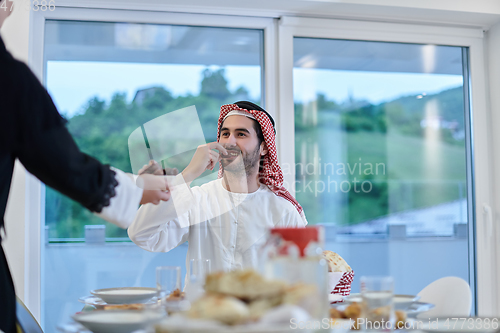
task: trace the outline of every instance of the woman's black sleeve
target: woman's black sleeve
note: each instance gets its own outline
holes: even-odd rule
[[[94,158],[80,151],[65,125],[65,120],[61,117],[48,93],[33,74],[25,65],[18,63],[25,78],[20,83],[22,89],[16,90],[22,92],[23,96],[20,96],[18,108],[19,120],[19,135],[17,139],[16,155],[27,170],[47,185],[78,202],[93,212],[100,212],[104,206],[109,206],[110,198],[115,195],[115,188],[118,184],[115,178],[115,173],[108,165],[104,165]]]

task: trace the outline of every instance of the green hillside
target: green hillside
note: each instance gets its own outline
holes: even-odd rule
[[[321,185],[330,183],[334,177],[325,173],[312,175],[307,174],[296,167],[298,186],[297,197],[304,207],[310,223],[335,223],[343,225],[363,222],[392,213],[431,206],[465,197],[466,165],[464,131],[463,90],[459,87],[421,98],[414,96],[405,96],[389,102],[373,105],[356,101],[350,105],[342,105],[327,101],[319,94],[317,100],[309,105],[295,104],[296,141],[296,161],[314,162],[314,154],[321,158],[320,165],[328,163],[347,165],[347,172],[335,175],[337,182],[348,182],[352,189],[345,193],[339,189],[317,193],[316,188],[303,190],[308,182]],[[366,193],[359,190],[359,185],[366,181],[365,185]],[[358,193],[353,187],[358,183]],[[345,183],[344,190],[349,185]],[[317,148],[317,153],[312,153]]]

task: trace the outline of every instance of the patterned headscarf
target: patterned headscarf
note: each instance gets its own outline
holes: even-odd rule
[[[221,106],[221,109],[218,124],[217,140],[219,141],[221,126],[227,114],[233,110],[248,112],[257,120],[261,127],[265,142],[267,146],[268,152],[263,158],[263,166],[259,173],[259,182],[265,184],[276,195],[284,198],[293,204],[303,219],[305,220],[303,209],[293,196],[283,187],[283,174],[280,166],[278,162],[276,145],[275,140],[275,131],[270,117],[265,111],[257,110],[250,110],[240,107],[236,104],[228,104]],[[223,169],[221,164],[219,164],[219,169],[218,178],[222,178],[223,174]]]

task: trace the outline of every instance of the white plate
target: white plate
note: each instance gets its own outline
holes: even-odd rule
[[[93,306],[97,309],[100,309],[109,304],[104,301],[100,298],[99,297],[90,295],[91,296],[85,296],[78,299],[78,301],[87,305],[89,305]],[[143,303],[144,304],[156,304],[158,300],[157,301],[157,297],[153,297],[152,299],[147,302]]]
[[[430,310],[434,308],[435,306],[434,304],[421,302],[415,302],[409,306],[405,311],[406,312],[408,317],[410,317],[414,318],[420,313],[422,313]]]
[[[239,325],[235,326],[211,325],[211,323],[205,324],[205,321],[201,321],[195,324],[193,321],[185,322],[184,325],[162,325],[161,328],[156,327],[156,332],[159,333],[209,333],[282,333],[299,332],[303,333],[308,332],[313,332],[313,330],[299,329],[300,328],[292,329],[290,325],[278,326],[263,326],[251,325],[253,326]]]
[[[329,294],[328,297],[330,303],[339,302],[341,302],[343,300],[343,296],[335,294]]]
[[[129,333],[137,330],[144,329],[150,325],[158,321],[165,316],[165,312],[154,311],[119,310],[118,311],[109,310],[111,311],[94,311],[81,313],[73,315],[72,318],[77,322],[84,326],[94,333]]]
[[[396,294],[393,298],[394,306],[395,310],[405,310],[409,308],[412,304],[420,299],[420,296],[408,295],[404,295]],[[344,301],[348,302],[349,303],[356,302],[361,303],[362,301],[362,297],[360,293],[355,293],[344,297]]]
[[[434,308],[434,304],[428,303],[418,302],[414,302],[410,307],[405,310],[400,310],[406,312],[408,319],[413,319],[411,320],[416,321],[415,317],[416,319],[417,314],[425,312],[430,310]],[[342,303],[337,303],[331,304],[331,307],[334,308],[338,309],[340,311],[345,311],[346,307],[350,304],[349,303]]]
[[[121,304],[140,303],[144,303],[150,301],[153,297],[157,295],[157,291],[155,288],[139,287],[125,287],[121,288],[111,288],[99,289],[90,291],[91,294],[100,298],[108,304]]]
[[[100,298],[96,296],[91,295],[89,296],[85,296],[78,299],[79,301],[80,302],[85,304],[90,305],[97,307],[104,307],[102,306],[107,305],[109,304],[105,302]]]
[[[426,332],[439,333],[443,332],[450,333],[466,333],[470,332],[487,333],[498,331],[500,327],[500,318],[471,317],[469,318],[432,318],[428,320],[420,320],[423,324],[417,328]],[[489,328],[484,328],[487,321],[489,324]]]
[[[316,331],[313,329],[308,329],[292,328],[290,323],[270,324],[259,323],[248,325],[240,325],[228,326],[216,321],[212,320],[195,319],[187,318],[183,315],[179,314],[177,315],[169,316],[156,325],[156,333],[239,333],[291,333],[295,332],[306,333],[312,333]],[[337,333],[346,333],[349,329],[349,323],[345,328],[340,327],[331,331]]]

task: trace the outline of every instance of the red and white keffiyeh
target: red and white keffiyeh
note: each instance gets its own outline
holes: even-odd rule
[[[270,190],[278,196],[282,197],[291,202],[295,207],[303,219],[305,219],[303,209],[293,196],[283,187],[283,179],[284,181],[282,170],[278,162],[274,128],[269,118],[264,112],[257,110],[249,110],[242,108],[235,104],[222,105],[218,122],[218,128],[217,139],[219,142],[220,129],[226,115],[231,111],[235,110],[247,112],[254,116],[259,123],[261,127],[265,142],[267,146],[268,152],[263,159],[263,167],[259,174],[259,182],[268,186]],[[219,169],[218,178],[222,178],[223,174],[223,169],[221,164],[219,164]]]

